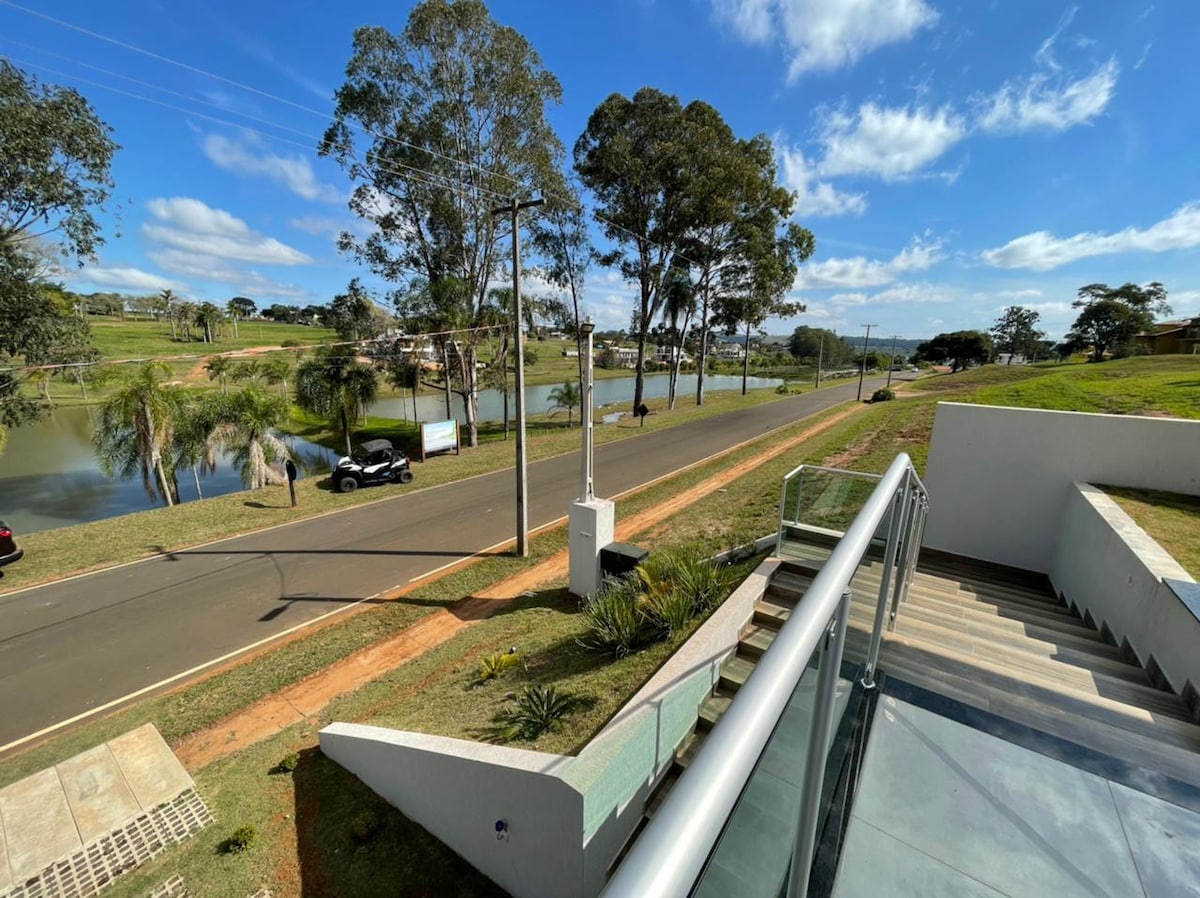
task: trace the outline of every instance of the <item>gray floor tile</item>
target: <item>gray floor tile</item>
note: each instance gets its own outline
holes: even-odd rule
[[[1200,895],[1200,815],[1175,805],[1115,783],[1109,783],[1146,895],[1152,898],[1195,898]]]
[[[834,891],[834,898],[939,898],[1003,898],[1003,894],[857,818],[853,818],[850,824]]]
[[[1106,780],[916,707],[885,697],[877,708],[854,813],[863,820],[964,873],[1003,892],[1015,896],[1139,896],[1143,894]]]

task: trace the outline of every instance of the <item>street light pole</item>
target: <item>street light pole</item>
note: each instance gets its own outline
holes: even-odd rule
[[[887,382],[886,385],[890,389],[890,386],[892,371],[895,366],[894,362],[895,358],[895,350],[897,339],[897,335],[893,335],[892,347],[889,361]]]
[[[862,356],[860,366],[860,376],[858,388],[858,402],[862,399],[863,382],[865,374],[865,366],[867,349],[869,338],[870,330],[877,325],[873,324],[867,324],[862,326],[866,328],[864,340]]]
[[[596,325],[589,315],[580,325],[580,331],[585,337],[584,375],[582,405],[583,447],[581,465],[581,478],[580,501],[587,502],[594,499],[593,462],[593,334]]]
[[[542,205],[545,199],[539,199],[520,202],[514,196],[509,205],[491,210],[493,215],[506,214],[511,215],[513,268],[513,309],[516,338],[515,371],[516,413],[516,465],[517,495],[516,554],[521,557],[528,557],[527,462],[525,438],[524,367],[520,281],[519,214],[521,210]]]
[[[821,385],[821,377],[823,362],[823,352],[824,332],[822,329],[820,340],[818,364],[817,368],[815,389],[819,389]]]

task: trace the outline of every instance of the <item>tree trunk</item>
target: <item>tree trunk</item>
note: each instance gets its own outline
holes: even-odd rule
[[[449,359],[449,350],[447,342],[443,342],[443,369],[444,391],[446,414],[446,420],[452,419],[451,394],[451,375]]]
[[[700,332],[700,349],[698,354],[697,369],[696,406],[703,405],[704,391],[704,380],[707,358],[707,348],[709,329],[709,291],[707,280],[702,291]]]
[[[475,364],[475,351],[473,346],[468,346],[465,351],[459,350],[460,360],[463,367],[463,375],[466,398],[464,405],[469,438],[469,446],[473,448],[479,446],[478,435],[478,374]]]
[[[192,465],[194,476],[198,499],[204,499],[202,492],[199,474],[199,465],[197,464]]]
[[[340,415],[344,437],[346,444],[346,455],[350,456],[352,453],[350,430],[350,425],[344,404],[340,410]]]

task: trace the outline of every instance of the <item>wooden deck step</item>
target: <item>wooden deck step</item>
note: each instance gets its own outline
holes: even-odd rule
[[[699,717],[697,723],[697,729],[701,731],[711,729],[725,712],[728,708],[732,701],[732,695],[719,690],[715,693],[707,697],[702,703],[699,710]]]
[[[682,769],[686,769],[699,752],[706,740],[706,732],[694,731],[685,738],[676,752],[675,763]]]
[[[1060,679],[1019,672],[983,658],[962,655],[949,649],[887,641],[881,650],[879,667],[887,672],[889,663],[909,670],[933,667],[942,672],[972,681],[994,693],[1006,694],[1016,699],[1029,699],[1052,705],[1074,713],[1085,719],[1091,719],[1146,736],[1190,751],[1200,751],[1200,726],[1170,714],[1149,710],[1084,689],[1067,687]]]
[[[1029,611],[1019,612],[990,605],[968,601],[954,601],[913,589],[908,595],[905,605],[924,607],[946,614],[961,616],[971,615],[983,618],[1011,621],[1032,625],[1087,639],[1103,642],[1099,632],[1078,618],[1055,616]]]
[[[1039,638],[1060,638],[1074,645],[1089,647],[1093,646],[1108,647],[1116,657],[1120,657],[1120,651],[1103,640],[1099,633],[1082,624],[1076,625],[1059,624],[1039,619],[1023,619],[998,615],[950,603],[940,602],[909,594],[909,599],[899,609],[898,620],[910,615],[936,623],[943,622],[948,626],[961,626],[972,624],[1000,633],[1012,633],[1020,635],[1035,635]]]
[[[756,666],[755,660],[740,654],[735,654],[726,659],[722,665],[719,679],[719,683],[722,689],[734,694],[746,681]]]
[[[1005,690],[982,684],[974,678],[960,675],[891,654],[881,667],[887,674],[935,693],[1138,766],[1149,768],[1200,788],[1200,764],[1194,751],[1167,743],[1154,736],[1140,734],[1061,707],[1055,699],[1045,701],[1029,695],[1013,695]]]
[[[742,655],[756,661],[771,645],[779,628],[767,627],[752,623],[743,630],[738,646],[738,654]]]

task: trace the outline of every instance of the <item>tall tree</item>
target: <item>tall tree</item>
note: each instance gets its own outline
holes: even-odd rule
[[[1161,283],[1153,282],[1144,287],[1130,283],[1113,289],[1105,284],[1091,284],[1080,288],[1073,306],[1081,310],[1068,337],[1068,342],[1092,347],[1092,361],[1101,362],[1108,351],[1123,352],[1133,341],[1135,336],[1150,329],[1156,317],[1172,314],[1166,301],[1167,291]]]
[[[803,363],[815,365],[820,361],[824,368],[838,368],[849,364],[856,351],[855,347],[831,330],[801,325],[794,330],[788,342],[788,348],[792,356]]]
[[[117,476],[126,479],[139,472],[146,491],[152,499],[161,495],[168,507],[176,502],[174,462],[169,452],[181,401],[179,393],[163,384],[170,371],[165,362],[152,361],[138,367],[100,407],[93,435],[93,443],[101,468],[108,477]]]
[[[543,261],[541,273],[566,299],[558,309],[559,323],[567,333],[573,335],[576,342],[580,382],[584,379],[583,338],[580,331],[583,292],[587,275],[594,253],[587,227],[586,214],[580,200],[580,189],[574,181],[567,180],[559,191],[548,197],[545,207],[535,218],[532,227],[533,245]]]
[[[681,252],[690,221],[688,189],[695,163],[696,147],[688,144],[684,110],[678,98],[652,88],[641,88],[632,99],[613,93],[595,109],[574,148],[575,167],[583,184],[594,193],[598,202],[595,214],[605,236],[617,247],[599,258],[602,265],[617,267],[623,277],[638,284],[638,297],[633,316],[637,353],[633,409],[643,404],[646,339],[663,300],[663,284],[675,256]],[[706,105],[697,101],[687,108],[695,113]]]
[[[1046,334],[1035,327],[1041,317],[1038,311],[1019,306],[1011,306],[1006,308],[990,330],[994,340],[996,352],[1008,354],[1007,364],[1011,364],[1013,354],[1022,354],[1026,359],[1033,358]]]
[[[967,368],[972,364],[985,364],[993,355],[993,346],[991,338],[986,332],[971,330],[937,334],[932,340],[918,344],[915,355],[921,360],[939,363],[951,360],[953,373]]]
[[[327,323],[336,330],[340,338],[345,341],[357,341],[376,337],[383,333],[384,328],[376,314],[376,307],[358,279],[354,278],[350,283],[346,293],[335,296],[328,310]]]
[[[217,328],[223,317],[220,308],[211,302],[202,302],[195,310],[193,319],[195,324],[203,330],[204,336],[204,341],[210,343],[215,341],[217,334]]]
[[[376,398],[378,391],[378,380],[375,368],[355,361],[335,348],[329,348],[300,363],[296,373],[297,403],[301,408],[325,419],[343,436],[348,456],[352,450],[352,430],[354,422]]]
[[[689,266],[680,257],[676,257],[675,263],[668,275],[664,288],[664,299],[662,310],[663,335],[667,340],[669,349],[668,408],[673,410],[676,404],[678,379],[682,361],[684,341],[692,318],[696,311],[696,291],[690,275]]]
[[[111,160],[117,148],[110,130],[81,95],[71,88],[43,84],[0,58],[0,363],[9,362],[54,344],[54,332],[64,325],[71,311],[48,309],[40,291],[52,272],[44,249],[53,240],[62,256],[82,261],[104,242],[92,209],[103,206],[113,186],[110,175]],[[10,372],[0,373],[0,430],[36,419],[42,411],[37,404],[19,397],[19,380]]]
[[[326,132],[318,152],[335,157],[357,184],[349,206],[373,228],[365,240],[344,232],[339,245],[384,279],[401,286],[414,270],[434,289],[449,278],[457,282],[455,327],[471,327],[484,312],[490,283],[498,277],[504,254],[501,241],[510,238],[508,219],[491,214],[499,199],[552,183],[562,146],[545,118],[545,105],[561,101],[561,87],[526,39],[515,30],[495,23],[481,0],[425,0],[413,8],[403,33],[394,34],[375,26],[356,30],[345,84],[338,89],[334,123]],[[478,444],[476,349],[482,337],[478,331],[465,331],[456,338],[467,394],[466,413],[469,444]],[[370,135],[366,151],[356,146],[357,133]],[[401,287],[397,292],[397,303],[410,293]]]

